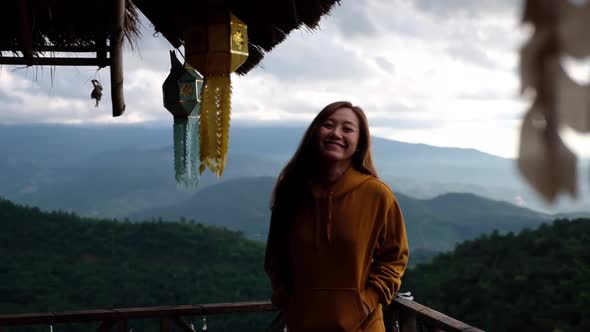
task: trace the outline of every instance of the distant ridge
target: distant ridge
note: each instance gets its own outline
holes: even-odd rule
[[[456,243],[490,232],[496,229],[501,232],[515,232],[527,228],[535,228],[543,222],[550,220],[550,216],[503,202],[490,200],[471,194],[446,194],[433,199],[423,200],[412,198],[401,193],[396,193],[406,221],[411,248],[439,251],[452,249]],[[275,179],[271,177],[248,177],[228,180],[199,191],[184,201],[165,208],[149,209],[130,216],[134,220],[147,220],[160,218],[194,220],[240,231],[250,238],[265,242],[270,215],[270,198]]]
[[[163,207],[180,202],[193,194],[176,186],[172,164],[172,124],[168,126],[120,126],[0,125],[0,194],[16,202],[29,204],[48,209],[60,209],[86,216],[123,218],[151,207]],[[539,211],[557,212],[590,211],[590,190],[587,182],[581,182],[580,201],[562,200],[554,205],[547,205],[525,185],[516,170],[514,161],[470,149],[436,147],[418,143],[408,143],[373,137],[373,156],[380,176],[393,185],[394,190],[419,198],[432,198],[448,192],[468,192],[495,200],[501,200]],[[276,177],[281,168],[294,153],[305,127],[232,126],[230,133],[229,158],[225,174],[218,179],[208,172],[204,173],[198,190],[219,182],[239,177],[267,176]]]

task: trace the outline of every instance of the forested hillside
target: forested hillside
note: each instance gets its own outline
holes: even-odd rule
[[[431,263],[418,266],[407,273],[404,279],[403,289],[412,291],[417,301],[487,331],[573,331],[586,332],[590,330],[590,219],[579,219],[574,221],[557,220],[551,225],[542,225],[536,230],[525,230],[517,235],[512,234],[502,235],[495,233],[461,244],[453,252],[436,256]]]
[[[45,213],[36,208],[25,208],[0,199],[0,314],[112,308],[118,307],[155,306],[264,300],[270,299],[269,286],[262,267],[264,244],[246,240],[239,233],[203,225],[177,222],[131,223],[89,219],[59,212]],[[210,324],[216,331],[236,330],[258,332],[271,318],[270,314],[257,314],[238,319],[208,317]],[[140,326],[135,325],[135,330],[141,330]]]
[[[269,285],[263,271],[264,244],[245,239],[240,233],[189,222],[154,222],[136,223],[80,218],[74,215],[60,212],[43,212],[38,209],[19,206],[5,200],[0,201],[0,314],[110,308],[117,307],[154,306],[262,300],[269,300]],[[545,224],[534,230],[527,229],[516,235],[494,233],[460,244],[454,251],[436,256],[432,262],[409,269],[403,279],[402,291],[411,291],[417,301],[458,319],[488,331],[590,331],[590,316],[586,313],[590,305],[590,220],[579,219],[574,221],[559,220],[550,225]],[[208,317],[210,329],[223,331],[261,331],[271,319],[273,313],[230,316]],[[146,321],[131,322],[135,331],[145,330]],[[73,330],[60,327],[59,331]]]

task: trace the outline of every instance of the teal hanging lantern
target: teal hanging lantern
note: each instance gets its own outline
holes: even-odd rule
[[[199,130],[198,117],[200,112],[201,96],[201,91],[203,83],[203,77],[194,69],[187,64],[182,65],[176,57],[175,52],[170,51],[171,67],[170,73],[163,84],[163,90],[164,106],[174,117],[174,160],[175,176],[177,183],[188,188],[192,188],[196,187],[199,181]]]

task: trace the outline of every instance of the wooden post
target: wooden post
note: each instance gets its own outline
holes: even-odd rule
[[[193,328],[181,317],[175,317],[174,321],[179,328],[184,332],[195,332],[194,328]]]
[[[95,46],[96,56],[100,68],[106,67],[109,63],[109,62],[107,58],[107,38],[106,34],[101,34],[96,38],[95,42]]]
[[[27,62],[33,59],[33,44],[32,29],[30,16],[29,5],[28,7],[29,1],[27,0],[21,0],[17,2],[19,6],[20,26],[20,44],[23,57],[27,63],[27,65],[32,65]]]
[[[121,319],[117,324],[117,328],[118,332],[127,332],[129,331],[128,324],[128,320],[126,319]]]
[[[172,330],[172,320],[168,317],[161,317],[160,320],[160,332],[171,332]]]
[[[399,318],[399,309],[395,307],[390,304],[390,305],[383,306],[383,317],[385,328],[386,328],[386,332],[400,332],[399,329],[398,316]]]
[[[102,321],[97,330],[97,332],[110,332],[115,324],[116,322],[113,320],[106,320]]]
[[[401,331],[402,332],[416,332],[418,331],[417,322],[417,318],[415,313],[409,310],[401,309],[399,312],[399,323]]]
[[[124,31],[123,31],[125,16],[125,0],[113,0],[114,8],[113,23],[110,38],[111,76],[111,93],[113,118],[123,114],[125,110],[125,104],[123,92],[123,47]]]

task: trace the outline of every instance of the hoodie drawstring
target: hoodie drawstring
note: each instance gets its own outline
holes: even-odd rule
[[[327,235],[328,245],[331,245],[332,222],[332,213],[333,197],[333,193],[334,192],[330,191],[328,197],[328,213],[326,229]]]
[[[314,223],[313,227],[314,239],[314,247],[315,251],[319,251],[320,239],[320,233],[319,229],[320,229],[319,225],[320,221],[321,220],[319,214],[320,212],[318,200],[314,198]]]
[[[314,199],[314,223],[313,228],[314,244],[314,248],[316,251],[319,250],[321,238],[322,238],[324,226],[325,224],[325,231],[327,242],[329,246],[331,245],[332,233],[332,223],[333,197],[333,193],[331,190],[328,195],[327,214],[327,219],[324,225],[323,219],[321,215],[320,205],[318,199]]]

